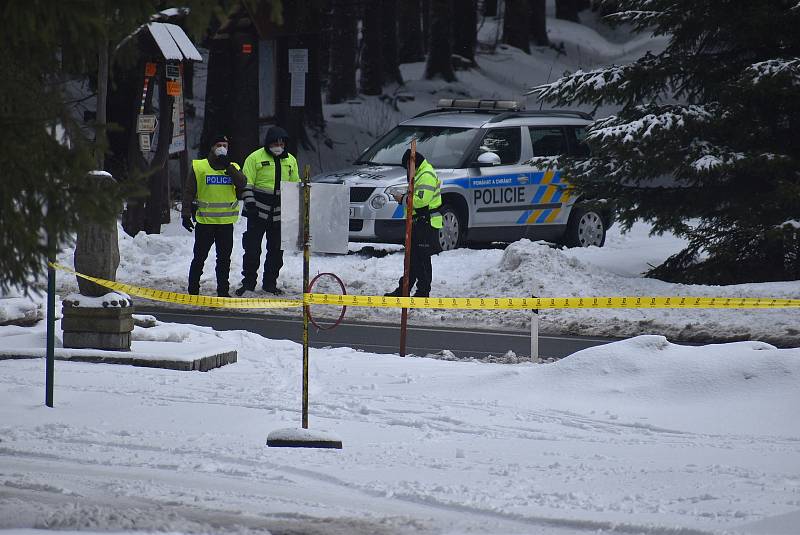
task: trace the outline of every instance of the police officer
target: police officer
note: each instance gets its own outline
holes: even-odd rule
[[[283,252],[281,248],[280,197],[281,182],[300,182],[297,160],[286,149],[288,134],[282,127],[274,126],[269,129],[265,137],[264,146],[251,153],[244,162],[243,171],[248,181],[243,194],[244,214],[247,219],[247,228],[242,239],[244,249],[242,279],[241,287],[235,291],[237,296],[243,296],[246,292],[255,290],[260,261],[262,241],[266,235],[267,247],[262,284],[262,290],[276,295],[283,292],[277,288],[277,281],[283,262]]]
[[[429,297],[431,288],[432,274],[431,256],[433,248],[438,238],[438,230],[443,226],[442,217],[438,210],[442,203],[441,198],[441,183],[434,168],[424,157],[421,153],[416,152],[416,171],[414,176],[411,245],[409,284],[409,292],[416,283],[416,292],[413,297]],[[395,291],[384,294],[393,297],[402,296],[402,276]],[[409,148],[402,157],[402,166],[408,170],[411,152]],[[395,194],[394,199],[406,207],[406,195]]]
[[[227,136],[221,135],[212,139],[212,146],[206,159],[193,160],[184,188],[182,203],[182,223],[188,232],[195,231],[194,254],[189,271],[188,294],[199,295],[201,277],[205,261],[213,243],[216,250],[216,266],[217,296],[229,297],[229,280],[230,258],[233,247],[234,224],[238,219],[240,198],[246,184],[246,179],[236,163],[231,162],[228,156],[229,142]]]

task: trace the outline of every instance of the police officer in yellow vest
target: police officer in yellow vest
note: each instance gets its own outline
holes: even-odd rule
[[[244,161],[243,172],[247,179],[247,185],[243,194],[244,214],[247,219],[247,228],[242,239],[244,249],[242,279],[241,287],[235,291],[237,296],[243,296],[246,292],[255,290],[260,262],[262,242],[266,233],[267,247],[262,284],[263,291],[275,294],[283,293],[277,287],[277,281],[283,262],[283,252],[281,248],[280,193],[281,182],[299,182],[299,170],[295,157],[286,150],[287,133],[282,127],[274,126],[269,129],[265,137],[264,146],[251,153]]]
[[[195,231],[194,254],[189,271],[188,294],[199,295],[200,280],[205,262],[212,244],[216,247],[216,266],[217,296],[229,297],[229,281],[230,259],[233,247],[234,224],[238,219],[240,198],[246,184],[246,179],[236,163],[232,163],[227,155],[229,146],[228,137],[221,135],[212,139],[212,146],[207,158],[202,160],[193,160],[184,188],[182,203],[182,223],[188,232]]]
[[[416,291],[413,297],[429,297],[431,288],[432,274],[431,256],[438,238],[438,230],[443,227],[442,217],[438,210],[442,204],[441,197],[441,183],[434,168],[424,157],[421,153],[417,152],[415,157],[416,163],[416,169],[414,177],[411,246],[409,281],[409,292],[416,283]],[[387,296],[402,296],[402,276],[395,290],[384,295]],[[408,170],[411,152],[409,148],[402,157],[402,166]],[[395,200],[406,206],[406,195],[395,195]]]

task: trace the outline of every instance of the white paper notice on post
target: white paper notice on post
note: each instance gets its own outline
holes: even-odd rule
[[[293,72],[291,75],[291,83],[290,106],[295,107],[303,107],[305,103],[306,77],[305,73]]]
[[[289,71],[291,73],[308,73],[308,49],[288,49]]]

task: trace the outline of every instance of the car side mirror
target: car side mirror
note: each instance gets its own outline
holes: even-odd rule
[[[477,157],[477,163],[478,167],[489,167],[499,165],[501,164],[501,159],[496,153],[492,152],[484,152]]]

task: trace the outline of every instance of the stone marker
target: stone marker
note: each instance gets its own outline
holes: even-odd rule
[[[134,326],[132,316],[133,311],[132,302],[128,299],[115,299],[114,305],[109,301],[99,302],[95,299],[87,299],[83,304],[77,299],[73,301],[64,300],[62,310],[63,347],[68,348],[88,348],[125,351],[130,351],[131,335]],[[74,257],[74,268],[80,273],[111,281],[116,281],[116,271],[120,262],[116,220],[103,223],[85,222],[78,227]],[[109,289],[77,276],[80,295],[92,298],[100,297],[110,293]],[[105,171],[92,171],[87,178],[98,189],[108,187],[108,181],[112,181],[113,177]]]

